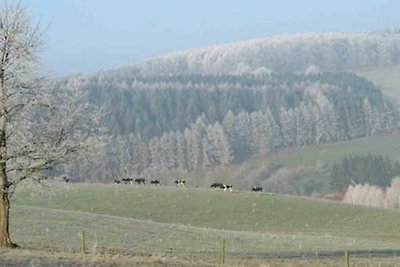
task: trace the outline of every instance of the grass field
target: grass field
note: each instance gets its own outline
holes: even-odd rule
[[[251,193],[228,193],[212,190],[202,189],[117,185],[85,184],[54,184],[51,190],[27,184],[21,187],[13,201],[12,218],[12,232],[14,240],[25,247],[32,248],[55,249],[59,251],[76,251],[79,243],[78,232],[82,229],[87,230],[88,246],[92,251],[112,249],[126,253],[143,255],[175,256],[185,260],[203,260],[214,263],[219,260],[221,240],[225,238],[227,258],[234,262],[249,258],[259,259],[272,253],[285,253],[307,251],[316,251],[372,249],[400,249],[400,235],[398,231],[400,212],[393,210],[376,209],[307,198]]]
[[[275,267],[293,266],[300,267],[331,267],[346,266],[345,260],[341,257],[326,259],[276,259],[262,260],[249,258],[244,260],[239,260],[222,264],[199,261],[191,261],[155,256],[147,257],[139,256],[104,254],[90,254],[82,255],[70,253],[56,252],[46,252],[34,250],[12,250],[0,249],[0,266],[29,266],[52,267],[56,266],[69,267],[124,267],[128,266],[133,267],[164,267],[191,266],[189,267],[200,266],[204,267],[211,266],[237,266],[258,267],[262,266]],[[350,258],[350,266],[377,267],[393,267],[398,265],[400,258],[395,257],[389,258]]]
[[[385,94],[393,99],[399,100],[400,94],[400,65],[393,65],[395,66],[381,67],[355,70],[351,71],[357,74],[368,79],[381,88]]]
[[[281,151],[270,155],[268,159],[275,163],[290,167],[302,166],[309,167],[313,167],[317,165],[321,165],[340,161],[344,156],[355,155],[359,155],[376,154],[386,156],[394,160],[400,160],[400,133],[392,133],[394,134],[380,135],[367,138],[362,138],[349,141],[330,144],[314,145],[285,151]]]
[[[58,184],[58,188],[53,188],[52,193],[46,196],[46,192],[35,188],[35,193],[29,194],[27,188],[21,188],[14,200],[15,204],[84,212],[122,217],[156,222],[225,230],[271,233],[300,234],[352,235],[361,236],[371,235],[382,236],[386,233],[391,237],[397,236],[396,224],[400,216],[398,211],[367,208],[310,198],[250,193],[228,193],[218,190],[186,188],[182,190],[174,187],[160,187],[120,185],[85,184]]]

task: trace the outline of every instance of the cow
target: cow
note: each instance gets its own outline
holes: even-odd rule
[[[138,178],[133,181],[137,184],[141,184],[145,185],[145,179],[143,178]]]
[[[227,191],[232,192],[233,190],[233,186],[231,185],[222,184],[224,185],[220,188],[223,189],[226,193]]]
[[[211,186],[211,188],[220,189],[224,186],[223,185],[222,183],[213,183]]]
[[[63,176],[62,178],[63,182],[68,183],[70,180],[68,176]]]
[[[263,190],[263,188],[261,187],[253,187],[252,190],[254,192],[262,192]]]
[[[158,186],[160,186],[160,181],[158,180],[151,180],[150,183],[151,184]]]
[[[116,179],[114,180],[114,184],[120,184],[122,182],[120,180]]]
[[[125,184],[133,184],[133,179],[131,178],[122,178],[122,182]]]
[[[185,187],[186,185],[186,180],[182,179],[178,180],[175,180],[175,185],[176,183],[178,187]]]

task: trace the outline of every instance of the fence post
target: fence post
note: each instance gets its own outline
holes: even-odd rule
[[[85,254],[86,253],[85,238],[85,231],[83,230],[81,230],[80,235],[80,250],[82,254]]]
[[[347,249],[345,252],[345,258],[347,265],[345,266],[350,267],[350,259],[349,252]]]
[[[225,239],[222,239],[221,254],[221,261],[223,265],[225,262]]]

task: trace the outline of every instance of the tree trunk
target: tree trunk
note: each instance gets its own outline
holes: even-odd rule
[[[6,160],[7,155],[6,151],[6,123],[3,117],[2,129],[0,129],[0,247],[17,247],[17,245],[13,243],[10,238],[9,229],[9,216],[10,204],[9,197],[8,193],[10,184],[8,180],[6,169]]]
[[[16,247],[16,244],[12,243],[9,233],[9,214],[10,204],[8,196],[8,193],[3,190],[0,193],[0,247]]]

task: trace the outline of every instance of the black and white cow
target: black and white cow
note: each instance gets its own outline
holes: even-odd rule
[[[160,181],[158,180],[151,180],[150,183],[151,184],[158,186],[160,186]]]
[[[175,184],[179,187],[185,187],[186,185],[186,180],[182,179],[178,180],[175,180]]]
[[[231,192],[233,191],[233,186],[232,185],[228,185],[224,184],[221,188],[222,189],[226,192],[228,191]]]
[[[138,178],[133,181],[137,184],[141,184],[145,185],[145,179],[143,178]]]
[[[122,183],[127,184],[133,184],[133,179],[131,178],[122,178]]]
[[[225,192],[227,191],[231,192],[233,191],[233,187],[232,185],[228,185],[221,183],[213,183],[211,186],[211,188],[220,189],[224,190]]]
[[[261,187],[253,187],[252,190],[254,192],[262,192],[263,190],[263,188]]]
[[[68,176],[62,176],[62,178],[63,182],[68,183],[70,180]]]
[[[114,184],[120,184],[122,182],[120,180],[116,179],[114,180]]]
[[[213,183],[211,186],[211,188],[220,189],[222,188],[224,184],[220,183]]]

